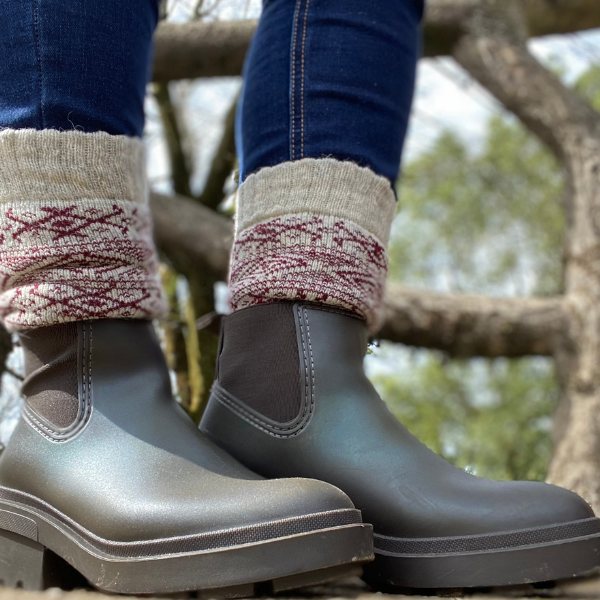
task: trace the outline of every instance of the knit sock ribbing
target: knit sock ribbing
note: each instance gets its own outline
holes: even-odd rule
[[[104,318],[154,318],[164,313],[164,302],[157,272],[157,260],[153,245],[145,179],[145,155],[143,143],[139,139],[100,133],[64,132],[53,130],[2,130],[0,134],[0,316],[7,327],[14,330],[51,325],[71,321]]]
[[[280,300],[300,300],[316,302],[352,310],[365,318],[372,332],[380,326],[383,314],[383,291],[387,269],[387,248],[390,227],[396,207],[394,194],[388,181],[366,168],[332,159],[304,159],[265,168],[250,177],[241,185],[238,196],[236,235],[232,254],[230,274],[231,303],[234,310],[249,306]]]

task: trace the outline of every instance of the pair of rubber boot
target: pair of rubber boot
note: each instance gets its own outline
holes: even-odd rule
[[[125,593],[161,593],[200,589],[231,596],[290,589],[353,573],[364,564],[364,578],[375,587],[449,588],[529,583],[578,576],[600,565],[600,522],[582,499],[568,491],[542,483],[485,481],[449,465],[411,436],[388,411],[363,373],[362,363],[367,347],[365,321],[347,312],[316,305],[283,302],[243,309],[223,319],[216,382],[199,430],[172,399],[169,374],[150,322],[108,320],[72,323],[33,330],[20,335],[26,359],[25,407],[12,439],[0,457],[0,580],[34,590],[50,585],[67,585],[66,576],[82,577],[99,589]]]

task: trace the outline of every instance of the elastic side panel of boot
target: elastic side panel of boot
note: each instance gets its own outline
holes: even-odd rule
[[[77,364],[77,344],[78,336],[76,323],[66,323],[27,331],[20,335],[22,345],[24,349],[25,375],[22,391],[29,406],[38,414],[42,416],[55,426],[60,428],[69,426],[76,420],[79,406]]]
[[[292,420],[299,414],[301,399],[299,356],[297,337],[292,303],[275,303],[249,308],[236,312],[224,319],[223,344],[219,360],[219,382],[222,387],[243,402],[263,415],[279,423],[284,423]]]

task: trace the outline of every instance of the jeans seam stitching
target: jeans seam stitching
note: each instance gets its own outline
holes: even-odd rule
[[[43,79],[42,58],[40,34],[39,7],[39,0],[33,0],[33,25],[35,42],[36,54],[37,78],[39,89],[39,116],[41,129],[44,129],[45,119],[43,105]]]
[[[290,160],[295,159],[295,100],[296,88],[295,84],[296,74],[296,46],[297,34],[300,10],[302,4],[302,0],[296,0],[296,4],[293,24],[292,29],[293,31],[291,45],[291,79],[290,102]]]
[[[301,106],[300,110],[301,114],[301,130],[300,153],[300,158],[304,158],[304,117],[305,89],[305,52],[307,28],[308,13],[310,4],[310,0],[307,0],[304,16],[302,45],[301,56]]]

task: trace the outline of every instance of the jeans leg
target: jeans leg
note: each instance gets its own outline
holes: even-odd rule
[[[423,0],[378,0],[372,3],[359,0],[265,0],[263,12],[245,67],[245,88],[238,116],[238,150],[241,156],[241,170],[243,178],[265,167],[292,160],[327,157],[351,161],[393,181],[397,178],[413,94],[417,58],[420,52],[419,24],[423,9]]]
[[[158,18],[158,0],[0,0],[0,217],[0,318],[6,327],[15,330],[48,326],[72,321],[113,318],[153,319],[164,313],[165,305],[157,270],[158,259],[153,247],[148,204],[144,145],[141,139],[144,119],[143,104],[150,63],[152,35]]]
[[[158,19],[158,0],[9,0],[0,5],[0,127],[16,129],[42,129],[77,130],[85,132],[103,131],[115,135],[141,136],[144,122],[143,101],[150,68],[152,36]]]

